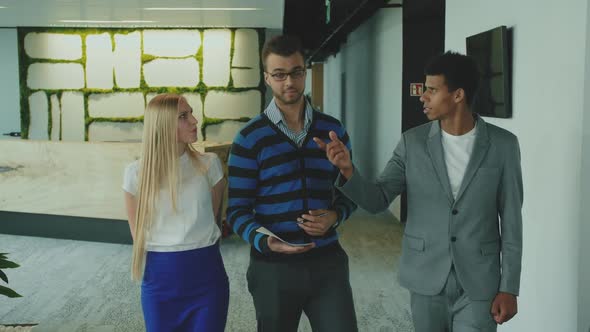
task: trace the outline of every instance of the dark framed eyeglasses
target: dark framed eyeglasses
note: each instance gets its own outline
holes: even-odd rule
[[[289,75],[293,80],[301,79],[304,75],[305,77],[306,70],[304,69],[298,69],[291,72],[286,72],[270,73],[266,72],[276,81],[285,81]]]

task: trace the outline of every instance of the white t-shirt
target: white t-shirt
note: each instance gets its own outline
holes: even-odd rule
[[[181,180],[177,197],[177,213],[174,212],[170,195],[167,189],[160,189],[157,205],[154,211],[154,219],[151,226],[151,230],[147,237],[146,247],[148,251],[168,252],[173,251],[183,251],[206,247],[214,244],[219,238],[221,234],[219,229],[215,222],[210,188],[223,178],[223,170],[219,159],[215,153],[206,153],[201,155],[201,161],[207,168],[206,174],[199,173],[194,167],[188,154],[184,153],[179,159]],[[138,182],[139,161],[137,160],[125,167],[123,189],[132,195],[137,196]]]
[[[473,149],[476,135],[476,125],[474,128],[465,134],[458,136],[451,135],[442,130],[442,143],[444,152],[445,162],[447,170],[452,193],[454,198],[456,199]]]

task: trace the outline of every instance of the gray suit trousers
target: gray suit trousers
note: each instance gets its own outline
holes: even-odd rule
[[[454,268],[452,268],[447,279],[444,289],[439,295],[429,296],[411,292],[411,300],[412,316],[416,332],[496,332],[497,326],[490,311],[492,302],[491,300],[479,301],[473,301],[469,299],[456,276]]]

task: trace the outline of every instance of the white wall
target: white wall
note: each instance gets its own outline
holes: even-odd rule
[[[590,331],[590,317],[588,313],[590,310],[590,259],[587,257],[590,252],[590,222],[590,204],[590,175],[588,172],[590,169],[590,19],[590,6],[588,6],[587,11],[586,33],[585,62],[584,103],[582,151],[581,193],[580,197],[581,211],[581,217],[579,237],[580,244],[579,259],[580,272],[579,275],[579,281],[578,320],[578,332],[586,332]]]
[[[336,56],[329,57],[324,65],[324,104],[325,112],[339,119],[344,120],[346,128],[352,140],[353,160],[362,173],[372,179],[378,175],[392,155],[393,150],[401,136],[401,99],[402,67],[402,10],[398,8],[380,9],[373,17],[348,36],[347,42]],[[341,90],[341,73],[346,75],[345,100],[346,114],[342,115]],[[399,219],[399,205],[396,200],[391,209]]]
[[[20,132],[20,113],[18,60],[17,43],[17,33],[16,29],[0,28],[0,71],[1,75],[0,84],[0,139],[6,139],[10,137],[1,134],[11,132]]]
[[[500,331],[578,331],[578,278],[580,215],[582,127],[584,104],[584,78],[587,7],[587,0],[571,0],[566,4],[554,1],[466,0],[446,0],[445,48],[465,52],[465,37],[502,25],[514,29],[513,68],[513,118],[503,120],[486,118],[489,122],[499,125],[513,132],[520,138],[525,195],[523,212],[524,242],[523,266],[519,302],[519,314],[509,323],[500,327]]]

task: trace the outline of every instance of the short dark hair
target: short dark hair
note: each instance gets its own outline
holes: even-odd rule
[[[480,74],[476,61],[470,56],[461,54],[456,52],[449,51],[436,56],[429,61],[424,70],[424,74],[429,76],[438,75],[443,75],[449,91],[454,91],[461,87],[465,92],[467,104],[471,105],[473,101],[479,85]]]
[[[266,70],[266,60],[270,54],[274,54],[286,57],[294,54],[298,52],[304,57],[304,53],[302,47],[301,41],[298,37],[290,35],[279,35],[273,37],[265,42],[262,51],[261,56],[263,65]]]

